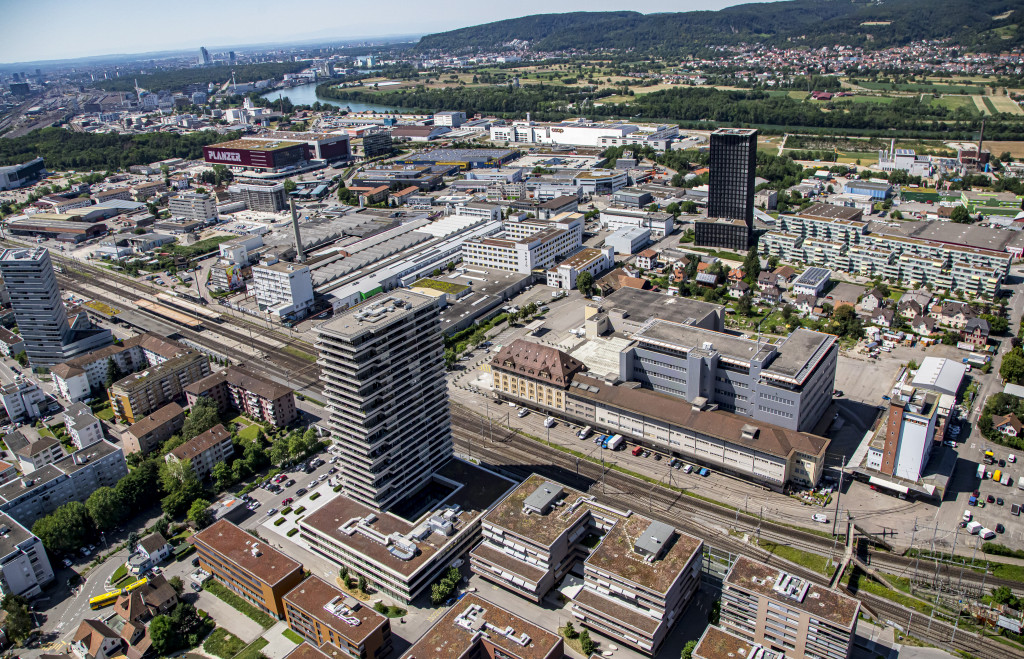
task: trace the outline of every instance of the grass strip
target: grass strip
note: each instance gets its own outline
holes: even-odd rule
[[[317,358],[315,355],[309,353],[289,345],[281,347],[282,351],[292,356],[312,363],[316,362]]]
[[[224,628],[218,627],[211,632],[202,645],[203,650],[222,659],[230,659],[240,652],[245,646],[245,642],[232,634]]]
[[[261,637],[255,640],[236,655],[233,659],[258,659],[261,655],[261,650],[269,644],[269,641]]]
[[[295,644],[300,644],[304,642],[304,640],[299,634],[295,632],[291,629],[286,629],[281,633]]]
[[[206,590],[237,610],[244,615],[263,627],[266,628],[270,627],[276,623],[275,619],[257,608],[243,599],[218,581],[210,579],[205,586]]]

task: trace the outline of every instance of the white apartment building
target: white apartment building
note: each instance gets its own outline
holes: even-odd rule
[[[198,222],[212,222],[218,220],[218,215],[215,197],[209,194],[191,193],[182,193],[169,198],[169,212],[172,216]]]
[[[271,264],[261,264],[252,268],[253,284],[258,305],[261,311],[267,311],[281,320],[300,319],[306,316],[313,303],[314,294],[310,269],[304,265],[279,261]]]
[[[66,428],[76,448],[81,449],[104,439],[104,434],[100,420],[93,415],[90,408],[82,402],[76,402],[67,408],[63,414]]]
[[[531,219],[505,222],[503,233],[498,236],[472,239],[465,242],[462,248],[463,264],[474,265],[529,274],[534,270],[551,268],[563,259],[582,249],[583,215],[579,213],[565,213],[547,221]]]
[[[604,228],[613,232],[625,227],[650,229],[653,238],[659,239],[671,233],[674,227],[674,218],[670,213],[652,212],[641,209],[613,208],[607,208],[600,213],[600,222]]]
[[[556,266],[547,271],[547,285],[556,288],[571,290],[576,288],[577,277],[584,272],[590,273],[596,283],[600,274],[614,266],[614,250],[610,247],[605,247],[601,249],[591,248],[583,249]]]
[[[8,515],[0,512],[0,596],[14,595],[30,598],[40,595],[43,587],[50,583],[54,577],[54,573],[45,550],[40,539]]]
[[[113,487],[127,472],[127,465],[121,448],[106,441],[101,441],[33,471],[30,477],[12,481],[0,486],[0,510],[28,528],[40,518],[52,512],[61,505],[70,501],[85,501],[92,492],[103,486]]]
[[[0,399],[8,415],[13,422],[37,419],[41,416],[40,406],[46,401],[45,393],[35,383],[18,375],[13,382],[0,388]]]

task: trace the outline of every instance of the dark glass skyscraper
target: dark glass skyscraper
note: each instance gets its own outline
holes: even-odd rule
[[[696,245],[716,246],[747,250],[753,226],[753,217],[757,138],[757,129],[718,129],[711,133],[709,166],[710,172],[708,207],[708,221],[698,222],[696,226]]]

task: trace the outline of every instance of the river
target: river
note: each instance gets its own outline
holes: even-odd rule
[[[316,95],[316,88],[319,83],[311,83],[293,87],[288,89],[278,89],[261,96],[272,102],[277,100],[279,96],[289,98],[294,105],[311,105],[318,101],[322,104],[328,104],[343,108],[348,107],[354,112],[394,112],[396,108],[358,102],[323,98]]]

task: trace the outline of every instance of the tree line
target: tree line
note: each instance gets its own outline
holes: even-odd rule
[[[45,128],[17,138],[0,140],[0,165],[18,164],[42,156],[49,170],[119,170],[172,158],[194,160],[202,157],[204,146],[236,139],[240,133],[221,134],[214,131],[199,131],[188,134],[166,133],[149,133],[136,135],[85,133],[78,133],[59,128]]]

